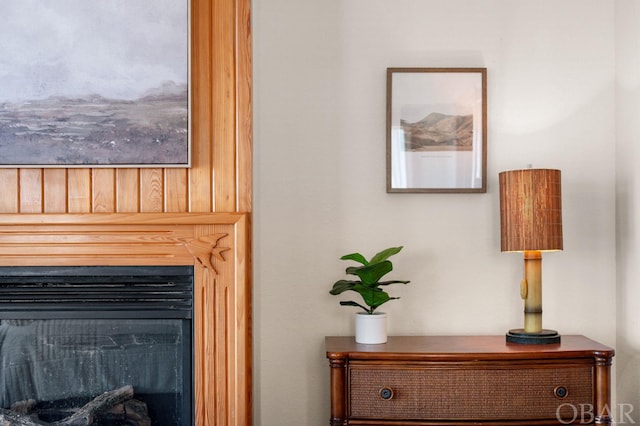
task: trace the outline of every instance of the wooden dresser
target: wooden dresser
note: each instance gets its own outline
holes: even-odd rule
[[[564,335],[560,344],[542,345],[507,344],[504,336],[430,336],[390,337],[386,344],[374,345],[356,344],[354,337],[327,337],[325,342],[331,377],[331,425],[481,425],[519,425],[610,424],[610,369],[615,350],[582,336]]]

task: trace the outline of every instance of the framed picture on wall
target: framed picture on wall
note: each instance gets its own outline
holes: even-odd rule
[[[387,192],[462,193],[486,193],[487,127],[487,111],[486,68],[387,68]]]
[[[70,0],[35,0],[28,2],[4,2],[2,11],[4,24],[0,28],[0,66],[2,73],[0,84],[0,167],[190,167],[190,91],[189,87],[190,25],[190,0],[141,0],[133,1],[93,0],[86,2]]]

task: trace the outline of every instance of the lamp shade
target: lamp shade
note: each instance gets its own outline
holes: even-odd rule
[[[563,250],[561,196],[561,175],[560,170],[548,169],[524,169],[503,172],[499,173],[501,229],[501,251],[536,251]]]

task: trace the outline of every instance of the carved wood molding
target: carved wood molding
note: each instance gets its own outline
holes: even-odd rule
[[[0,215],[0,264],[15,265],[54,265],[58,264],[79,265],[97,264],[118,265],[166,264],[182,265],[189,264],[200,265],[216,275],[215,261],[226,261],[223,253],[237,247],[233,230],[239,222],[245,223],[246,214],[213,213],[205,214],[180,213],[176,214],[151,214],[142,213],[138,214],[16,215]],[[232,238],[222,245],[223,237]]]
[[[217,275],[217,271],[213,265],[213,258],[219,259],[221,262],[225,260],[221,253],[230,249],[230,247],[218,247],[218,241],[229,235],[225,233],[218,233],[214,234],[206,235],[200,237],[186,240],[184,242],[187,249],[194,257],[197,262]]]

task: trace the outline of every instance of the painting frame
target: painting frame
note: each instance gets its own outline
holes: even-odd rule
[[[192,168],[193,109],[192,90],[192,0],[182,0],[170,8],[150,8],[143,3],[132,3],[139,13],[117,10],[113,14],[101,12],[95,2],[87,13],[98,17],[112,29],[114,43],[119,42],[121,51],[112,48],[121,70],[127,68],[134,70],[128,75],[115,73],[104,79],[112,83],[113,91],[101,92],[106,86],[103,80],[78,80],[77,86],[87,91],[81,94],[63,85],[79,74],[77,58],[73,58],[61,68],[59,93],[44,93],[32,98],[0,99],[0,168],[59,168]],[[96,55],[108,50],[108,42],[101,38],[94,40],[95,44],[104,49],[90,48],[80,28],[74,28],[67,33],[78,33],[78,51]],[[44,58],[42,63],[33,63],[33,84],[41,87],[56,86],[58,82],[43,84],[41,75],[56,75]],[[121,28],[145,29],[131,37],[130,45],[122,46],[123,39],[130,39]],[[14,49],[28,50],[29,45],[16,41]],[[169,75],[153,72],[175,67]],[[153,82],[146,87],[131,81]],[[46,31],[47,37],[55,41],[55,34]],[[0,83],[0,88],[10,86],[14,82]],[[124,96],[108,96],[112,93],[124,93],[130,89]],[[83,18],[64,22],[83,23]],[[125,15],[132,22],[112,23],[122,21]],[[137,58],[144,58],[150,62],[140,63]],[[113,7],[106,1],[103,6],[108,9]],[[106,34],[97,30],[91,34]],[[63,63],[65,58],[59,58],[58,62]],[[164,28],[168,32],[158,32]],[[66,51],[74,51],[67,46]]]
[[[487,193],[487,68],[387,68],[387,99],[386,156],[387,170],[386,181],[388,193]]]

